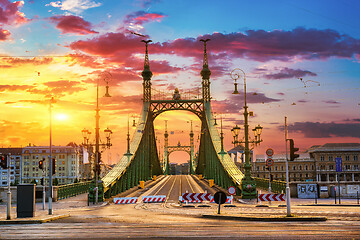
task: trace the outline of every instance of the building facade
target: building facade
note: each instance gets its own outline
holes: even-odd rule
[[[45,184],[48,185],[49,167],[49,158],[50,154],[48,146],[30,146],[22,148],[22,163],[21,167],[22,175],[22,179],[21,183],[31,183],[35,181],[39,184],[44,175],[45,177]],[[75,146],[52,146],[52,158],[56,158],[56,172],[54,176],[53,174],[53,179],[57,179],[59,184],[68,184],[73,183],[80,178],[79,164],[80,154],[79,148]],[[39,161],[44,159],[44,170],[39,169]]]
[[[310,157],[314,160],[316,171],[316,181],[321,182],[337,182],[339,177],[340,181],[352,182],[356,182],[360,181],[360,172],[359,168],[360,162],[360,143],[328,143],[324,145],[316,148],[314,148],[309,150]],[[337,157],[342,163],[342,171],[337,173],[336,169],[336,161]]]
[[[269,178],[270,174],[272,174],[274,180],[286,181],[286,163],[285,154],[276,154],[272,156],[274,164],[268,170],[268,166],[266,164],[266,157],[258,155],[255,161],[252,166],[252,176],[262,178]],[[301,153],[299,157],[293,161],[288,161],[289,173],[289,181],[293,182],[300,181],[316,181],[316,173],[315,168],[314,159],[311,159],[309,153]]]
[[[288,161],[289,171],[289,181],[292,182],[312,181],[321,182],[336,182],[339,180],[342,182],[360,182],[360,172],[359,168],[360,164],[360,143],[328,143],[321,146],[319,145],[313,146],[304,153],[300,153],[300,157],[295,159],[294,161]],[[285,154],[273,155],[274,164],[270,168],[270,172],[267,168],[265,156],[257,155],[256,161],[252,165],[252,176],[254,177],[267,178],[268,180],[271,171],[274,180],[286,180],[286,168]],[[341,158],[342,162],[342,173],[336,173],[336,158]]]
[[[22,148],[0,148],[0,154],[7,156],[10,156],[10,168],[6,169],[2,169],[0,166],[0,187],[3,187],[8,185],[8,170],[10,170],[10,183],[12,184],[21,183],[22,175],[21,169],[22,157]]]
[[[228,151],[228,153],[233,161],[234,161],[235,165],[243,172],[244,171],[243,166],[245,162],[245,149],[242,145],[238,145],[232,149]],[[250,150],[250,160],[249,158],[250,163],[253,162],[253,152],[254,151]]]

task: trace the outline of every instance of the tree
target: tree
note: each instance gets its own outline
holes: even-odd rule
[[[57,178],[54,178],[53,180],[53,184],[54,186],[58,186],[59,182]]]

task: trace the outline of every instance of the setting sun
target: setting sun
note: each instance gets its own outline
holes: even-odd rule
[[[68,115],[63,113],[58,113],[60,114],[55,114],[54,117],[56,120],[62,121],[66,121],[70,118],[69,117]]]

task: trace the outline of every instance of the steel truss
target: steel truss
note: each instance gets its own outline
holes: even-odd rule
[[[153,100],[149,103],[151,103],[151,110],[153,113],[154,118],[155,118],[162,113],[166,111],[175,110],[186,110],[191,112],[195,114],[201,119],[203,116],[203,101],[201,100]]]

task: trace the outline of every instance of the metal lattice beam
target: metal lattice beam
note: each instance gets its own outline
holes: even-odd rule
[[[152,100],[150,104],[151,104],[151,110],[153,113],[153,117],[155,118],[162,113],[166,111],[175,110],[186,110],[192,112],[197,115],[200,119],[203,117],[203,101],[201,100]]]

